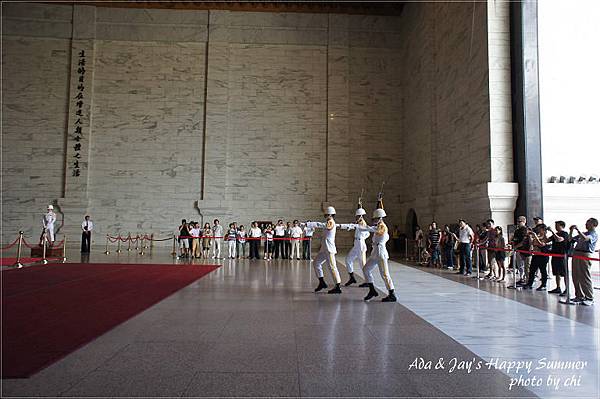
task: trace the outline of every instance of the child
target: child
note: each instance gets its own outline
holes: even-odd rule
[[[498,267],[498,271],[497,282],[503,282],[505,278],[506,274],[505,262],[506,256],[506,251],[495,251],[495,255],[496,261]],[[505,239],[503,235],[503,230],[501,226],[495,226],[496,234],[496,240],[495,244],[496,248],[506,248],[506,243]]]
[[[237,248],[237,252],[238,258],[242,259],[246,258],[246,241],[247,233],[243,225],[240,225],[239,229],[237,233],[237,241],[238,245]]]
[[[271,224],[269,224],[266,228],[264,232],[265,238],[266,238],[264,250],[264,259],[269,261],[272,259],[273,245],[273,228]]]
[[[237,231],[234,223],[230,223],[228,233],[227,231],[226,239],[228,242],[228,255],[230,259],[234,259],[236,256],[236,249]]]

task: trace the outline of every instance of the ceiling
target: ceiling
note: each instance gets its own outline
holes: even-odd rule
[[[61,3],[72,3],[92,5],[103,7],[136,8],[149,8],[188,10],[222,10],[264,12],[287,12],[355,14],[370,15],[400,15],[404,6],[404,2],[352,1],[345,2],[333,1],[318,1],[314,2],[292,1],[250,2],[237,1],[233,2],[207,2],[185,1],[165,1],[161,2],[145,1],[116,2],[107,0],[99,1],[84,1],[70,2],[66,1]]]

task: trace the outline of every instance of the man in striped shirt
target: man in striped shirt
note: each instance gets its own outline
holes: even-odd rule
[[[441,235],[439,230],[435,221],[433,221],[430,226],[428,238],[428,245],[431,256],[429,262],[429,266],[436,267],[436,266],[441,268],[440,245],[440,237]]]

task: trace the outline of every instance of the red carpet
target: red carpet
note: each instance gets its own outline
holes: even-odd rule
[[[156,303],[216,269],[219,265],[168,265],[55,264],[2,271],[2,378],[22,378],[27,377],[44,368]]]

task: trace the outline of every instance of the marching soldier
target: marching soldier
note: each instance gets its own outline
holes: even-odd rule
[[[389,235],[387,226],[382,219],[387,216],[383,208],[382,194],[380,192],[377,207],[373,213],[373,219],[377,225],[373,226],[366,226],[366,230],[374,233],[372,240],[373,247],[371,254],[364,267],[363,271],[369,287],[369,291],[364,300],[367,301],[379,295],[374,287],[372,273],[375,267],[379,267],[380,274],[385,283],[389,293],[387,297],[383,298],[382,302],[396,302],[396,298],[394,292],[394,285],[389,272],[388,263],[389,255],[385,246],[389,240]]]
[[[327,262],[333,278],[335,282],[335,287],[327,292],[330,294],[339,294],[342,292],[340,287],[341,279],[336,264],[335,255],[337,252],[335,242],[336,229],[337,227],[334,219],[336,212],[334,208],[330,206],[327,207],[325,217],[326,219],[325,223],[319,222],[307,222],[305,225],[309,228],[319,228],[323,229],[323,236],[320,250],[313,263],[316,274],[319,280],[319,284],[315,290],[317,292],[328,287],[324,279],[322,265]]]
[[[345,286],[349,286],[352,284],[357,282],[354,276],[354,270],[353,265],[356,260],[358,260],[360,267],[364,268],[366,261],[366,257],[367,247],[365,241],[370,235],[370,232],[364,229],[367,225],[363,217],[367,213],[362,207],[361,199],[359,197],[359,202],[358,207],[355,213],[356,219],[356,223],[348,224],[340,224],[340,229],[351,230],[355,230],[354,244],[346,258],[345,264],[350,277]],[[360,285],[363,287],[367,287],[366,283]]]

